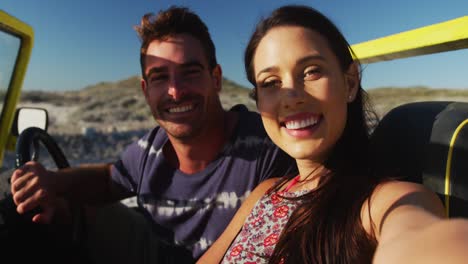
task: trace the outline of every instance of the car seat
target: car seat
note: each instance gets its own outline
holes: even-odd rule
[[[421,183],[437,193],[445,206],[447,217],[468,217],[468,103],[460,102],[440,102],[430,101],[405,104],[395,108],[383,117],[371,135],[371,147],[373,163],[380,172],[399,177],[404,180]]]

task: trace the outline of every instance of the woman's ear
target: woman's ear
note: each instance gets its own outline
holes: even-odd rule
[[[360,86],[360,74],[358,64],[353,62],[349,67],[345,74],[345,79],[347,90],[347,101],[350,102],[354,101],[355,98]]]

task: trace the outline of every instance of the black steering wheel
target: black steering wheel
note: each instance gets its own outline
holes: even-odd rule
[[[62,151],[57,144],[53,138],[46,132],[42,129],[37,127],[29,127],[22,132],[19,136],[17,140],[16,149],[16,164],[15,164],[17,168],[23,165],[27,162],[33,160],[37,160],[39,151],[39,142],[42,142],[46,148],[56,164],[57,168],[61,169],[70,167],[69,163]],[[31,146],[33,146],[33,153],[31,153]]]
[[[69,163],[54,139],[44,130],[36,127],[31,127],[26,129],[19,135],[16,146],[16,166],[17,168],[32,160],[37,160],[39,152],[39,143],[41,142],[47,150],[54,161],[58,169],[70,167]],[[72,217],[71,234],[67,240],[71,242],[71,247],[75,250],[80,251],[84,246],[84,239],[83,237],[86,233],[86,222],[84,216],[84,211],[83,207],[70,202],[71,215]],[[29,219],[42,208],[37,208],[25,214],[25,217]]]

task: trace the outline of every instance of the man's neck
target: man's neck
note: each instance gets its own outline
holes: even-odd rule
[[[218,122],[213,122],[213,124],[220,124],[212,127],[194,137],[189,139],[182,140],[169,136],[169,141],[164,150],[165,156],[174,167],[187,174],[193,174],[201,171],[206,168],[209,164],[217,158],[232,134],[237,123],[238,113],[232,112],[223,112],[222,116],[220,116]]]

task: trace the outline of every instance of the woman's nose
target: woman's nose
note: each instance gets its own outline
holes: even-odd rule
[[[293,108],[304,103],[304,99],[301,93],[298,89],[290,88],[286,88],[288,89],[284,89],[284,94],[283,92],[282,98],[283,104],[282,104],[285,109]]]

